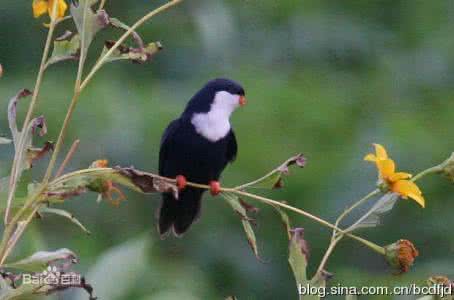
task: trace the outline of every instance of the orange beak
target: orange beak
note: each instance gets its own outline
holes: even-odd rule
[[[240,106],[244,106],[247,102],[246,98],[244,97],[246,96],[240,96],[239,102]]]

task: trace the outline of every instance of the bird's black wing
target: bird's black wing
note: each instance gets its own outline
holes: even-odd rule
[[[178,129],[180,126],[180,119],[176,119],[169,124],[164,133],[162,136],[161,141],[159,157],[159,174],[161,175],[165,175],[167,174],[163,174],[164,170],[164,165],[167,158],[167,156],[169,152],[169,147],[170,147],[175,133]]]
[[[233,130],[230,130],[230,131],[227,138],[228,138],[227,148],[226,157],[227,163],[232,162],[235,160],[237,153],[238,148],[236,138],[234,133]]]

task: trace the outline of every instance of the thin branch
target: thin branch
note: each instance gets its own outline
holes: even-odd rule
[[[18,145],[13,162],[10,177],[10,183],[4,219],[4,223],[8,224],[11,207],[17,186],[18,168],[18,164],[22,161],[22,157],[24,152],[25,142],[23,138],[25,134],[23,134],[31,120],[35,109],[43,77],[46,67],[46,63],[51,45],[53,35],[57,22],[57,18],[51,18],[51,20],[45,44],[37,77],[31,100],[23,125]],[[54,1],[51,14],[52,16],[56,16],[58,1]]]
[[[331,254],[334,250],[339,241],[343,238],[343,234],[339,236],[335,237],[330,243],[321,261],[316,273],[320,273],[324,270],[328,260]]]
[[[152,11],[140,19],[125,32],[107,52],[97,62],[81,84],[81,90],[83,90],[90,81],[95,74],[113,53],[126,39],[130,35],[139,27],[144,23],[156,15],[178,4],[184,0],[173,0],[165,4]]]
[[[104,8],[106,1],[107,0],[101,0],[100,4],[98,8],[98,11],[104,9]]]
[[[72,158],[78,147],[80,143],[80,140],[78,139],[74,141],[66,156],[64,160],[57,171],[55,177],[59,177],[63,172],[65,168],[68,163]]]

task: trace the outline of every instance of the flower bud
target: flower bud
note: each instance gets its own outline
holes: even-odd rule
[[[419,254],[418,250],[415,247],[411,241],[402,239],[396,242],[385,247],[385,257],[387,261],[390,266],[396,269],[401,273],[408,272],[409,268],[412,266],[415,259]]]
[[[442,169],[442,173],[450,180],[454,183],[454,151],[449,158],[441,164]]]

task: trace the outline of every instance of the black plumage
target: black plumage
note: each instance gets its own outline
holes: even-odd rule
[[[159,175],[174,178],[178,175],[182,175],[189,181],[199,183],[208,184],[212,181],[217,181],[227,164],[235,159],[237,152],[237,144],[234,132],[228,123],[228,128],[221,127],[221,132],[217,137],[205,136],[203,131],[195,126],[194,116],[198,114],[202,115],[219,110],[222,119],[224,106],[230,109],[231,102],[241,98],[244,99],[244,90],[238,83],[227,79],[216,79],[209,82],[191,98],[181,116],[169,124],[162,137],[159,159]],[[205,190],[191,187],[187,187],[180,191],[178,200],[170,193],[164,193],[159,215],[158,226],[159,233],[162,235],[172,229],[177,236],[185,232],[199,216],[201,207],[201,197]],[[213,129],[208,126],[217,127],[216,121],[210,119],[212,123],[202,124],[207,131]],[[230,110],[224,114],[230,116]]]

